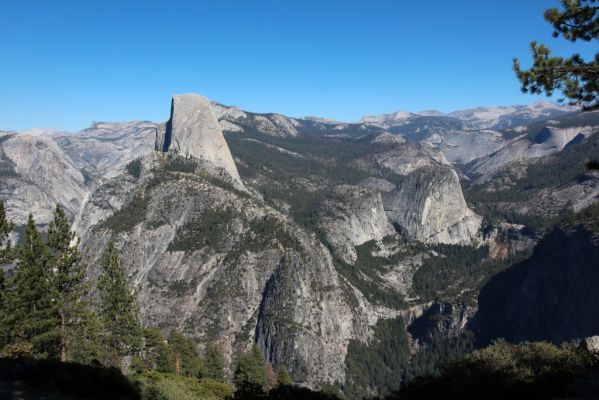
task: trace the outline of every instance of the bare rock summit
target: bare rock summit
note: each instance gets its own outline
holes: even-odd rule
[[[215,116],[209,100],[202,96],[195,94],[173,95],[171,106],[171,115],[167,123],[157,129],[155,146],[157,151],[170,152],[199,159],[205,162],[207,166],[212,167],[219,172],[224,172],[235,183],[242,185],[242,182],[218,121]]]

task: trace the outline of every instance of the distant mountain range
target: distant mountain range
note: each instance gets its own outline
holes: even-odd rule
[[[389,114],[362,117],[360,122],[379,125],[388,128],[409,123],[424,117],[448,117],[457,119],[464,122],[468,128],[477,129],[501,129],[540,120],[544,120],[562,115],[566,113],[577,112],[576,108],[569,106],[564,106],[549,102],[540,100],[530,105],[524,105],[489,107],[480,107],[444,113],[434,110],[430,110],[413,113],[401,111]]]

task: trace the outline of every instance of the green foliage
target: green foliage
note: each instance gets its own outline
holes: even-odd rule
[[[294,249],[301,252],[302,247],[299,241],[294,236],[290,234],[284,226],[274,217],[268,215],[263,218],[255,218],[249,222],[249,228],[251,237],[243,238],[244,244],[243,248],[254,252],[264,250],[267,246],[272,245],[273,241],[276,241],[287,248]]]
[[[356,247],[357,259],[353,266],[335,258],[334,261],[337,271],[341,273],[354,287],[358,288],[371,303],[378,304],[393,308],[401,308],[405,303],[402,295],[394,290],[384,285],[385,283],[380,274],[386,272],[385,266],[391,265],[395,262],[398,262],[408,254],[403,250],[389,257],[381,257],[373,256],[372,253],[376,246],[375,240],[373,240]]]
[[[336,141],[331,145],[322,139],[321,134],[317,137],[304,136],[300,139],[296,138],[282,138],[263,135],[253,131],[251,127],[247,127],[244,135],[233,134],[227,136],[227,141],[233,155],[241,160],[237,165],[240,174],[244,180],[252,181],[273,206],[278,207],[283,203],[290,205],[289,214],[302,226],[320,234],[317,224],[317,204],[328,195],[332,186],[343,183],[354,184],[367,177],[366,173],[348,165],[353,160],[376,152],[379,148],[373,145],[352,141]],[[307,181],[317,182],[316,186],[308,191],[305,186]],[[276,149],[281,148],[298,154],[300,156],[292,156]]]
[[[0,200],[0,351],[8,341],[9,333],[9,329],[5,322],[7,316],[5,307],[6,303],[7,291],[9,283],[4,271],[2,265],[12,262],[14,255],[9,236],[10,232],[14,229],[14,224],[7,220],[5,209],[4,202]]]
[[[523,252],[504,260],[493,260],[487,258],[489,248],[482,246],[477,248],[469,246],[451,245],[436,245],[426,247],[435,251],[437,255],[424,260],[420,268],[413,274],[412,291],[423,301],[443,299],[457,299],[461,301],[472,302],[480,289],[489,278],[529,256],[529,252]]]
[[[260,350],[257,345],[254,345],[248,352],[240,356],[234,376],[234,382],[238,387],[249,384],[256,385],[265,390],[266,390],[268,384],[267,379],[267,373],[265,360]]]
[[[278,370],[276,380],[276,385],[279,386],[288,386],[293,384],[292,378],[289,374],[289,373],[285,367],[280,367]]]
[[[195,376],[195,377],[199,376],[203,368],[202,361],[199,356],[196,345],[193,341],[176,330],[172,330],[169,335],[168,342],[174,361],[174,369],[177,374],[190,377]]]
[[[221,348],[217,343],[211,342],[206,347],[204,355],[204,366],[202,372],[203,376],[214,380],[220,382],[226,382],[226,371],[224,354]]]
[[[482,247],[477,248],[470,246],[448,245],[435,245],[430,248],[440,255],[431,257],[423,261],[422,265],[415,273],[413,277],[412,289],[419,297],[423,301],[434,300],[453,286],[460,284],[462,280],[475,278],[475,273],[478,269],[482,268],[486,270],[488,266],[483,266],[483,261],[489,251],[487,247]]]
[[[104,358],[105,365],[120,367],[123,356],[132,355],[140,346],[140,328],[137,321],[137,308],[134,297],[129,290],[124,272],[121,263],[120,255],[114,243],[110,242],[101,260],[102,271],[98,283],[100,302],[99,308],[102,325]]]
[[[129,162],[125,167],[127,173],[136,178],[140,178],[142,170],[142,160],[140,157]]]
[[[15,255],[13,249],[11,241],[9,236],[14,228],[14,223],[8,220],[6,214],[5,205],[3,201],[0,201],[0,265],[7,264],[13,261]]]
[[[461,358],[470,353],[474,350],[474,338],[471,332],[466,332],[456,336],[437,336],[429,343],[418,351],[413,357],[410,364],[409,376],[407,378],[408,381],[412,380],[417,377],[427,375],[438,375],[440,371],[441,366],[451,361]]]
[[[60,322],[56,300],[57,294],[53,282],[51,257],[32,216],[30,215],[24,232],[22,245],[18,248],[18,259],[16,271],[9,290],[6,290],[5,300],[6,304],[3,315],[4,319],[3,324],[6,328],[9,336],[3,352],[10,355],[31,355],[54,358],[58,356],[60,330],[59,326]]]
[[[222,209],[216,208],[205,208],[200,215],[187,222],[178,229],[174,238],[168,246],[168,251],[183,251],[190,252],[201,249],[208,246],[216,250],[222,250],[227,238],[227,224],[234,218],[235,213],[231,207]]]
[[[599,53],[596,53],[593,61],[585,62],[579,54],[575,54],[567,58],[551,56],[551,52],[548,46],[532,42],[531,47],[534,62],[532,68],[528,70],[521,70],[519,59],[514,59],[514,69],[522,85],[521,90],[533,94],[545,93],[550,97],[554,91],[559,91],[573,104],[579,104],[590,110],[599,108]],[[566,40],[574,42],[580,40],[588,42],[599,39],[599,7],[595,6],[596,0],[560,0],[564,9],[550,8],[544,14],[546,20],[553,25],[555,38],[561,34]]]
[[[119,210],[112,215],[99,225],[100,228],[110,229],[114,234],[131,231],[135,226],[144,221],[149,201],[148,197],[138,193],[133,196],[132,199]]]
[[[410,365],[410,355],[408,339],[403,318],[379,321],[376,326],[373,340],[369,345],[356,340],[350,341],[345,361],[346,365],[346,382],[342,387],[342,391],[350,398],[372,397],[373,393],[384,397],[391,390],[398,389]]]
[[[154,327],[143,328],[142,335],[142,341],[143,343],[140,354],[135,357],[133,363],[133,368],[138,371],[149,370],[154,370],[167,373],[174,372],[174,358],[173,351],[159,329]]]
[[[599,229],[599,201],[582,210],[566,217],[561,221],[560,220],[560,225],[564,226],[570,225],[581,224],[585,226],[590,233]]]
[[[51,263],[54,274],[53,279],[56,291],[56,302],[60,319],[60,361],[72,360],[70,352],[72,346],[82,349],[87,346],[90,350],[96,347],[96,341],[90,333],[90,327],[95,326],[94,315],[90,309],[89,300],[89,285],[85,282],[86,267],[78,250],[74,232],[70,232],[70,224],[62,207],[57,206],[54,212],[54,219],[49,223],[47,240],[49,252],[51,257]],[[89,356],[97,355],[95,351]]]
[[[169,156],[165,162],[162,166],[163,170],[172,172],[195,173],[198,167],[198,163],[196,159],[192,158],[186,158],[179,156]]]
[[[545,342],[523,343],[515,345],[500,340],[459,360],[451,362],[442,367],[439,375],[420,377],[388,398],[401,400],[438,398],[451,399],[491,399],[524,398],[547,399],[568,396],[568,386],[577,378],[584,375],[597,365],[597,358],[586,351],[567,346],[558,347]]]
[[[169,373],[160,373],[156,371],[144,371],[130,377],[131,379],[139,388],[141,400],[196,400],[200,399],[213,400],[224,400],[233,394],[233,386],[206,378],[200,380],[194,377],[187,377]]]

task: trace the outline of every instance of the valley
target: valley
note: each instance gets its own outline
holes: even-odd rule
[[[558,344],[598,333],[593,316],[599,304],[593,289],[597,281],[599,175],[584,165],[599,154],[599,114],[539,101],[531,105],[464,110],[445,114],[433,111],[369,116],[351,124],[322,118],[291,118],[277,113],[259,114],[212,102],[197,94],[173,96],[169,121],[99,122],[80,132],[0,132],[0,200],[4,200],[8,218],[16,224],[15,244],[31,212],[42,230],[47,229],[56,203],[64,208],[89,267],[86,274],[93,288],[97,283],[100,261],[110,241],[119,249],[128,284],[137,302],[141,325],[184,332],[202,353],[210,342],[222,347],[228,375],[232,374],[240,356],[256,345],[274,369],[286,368],[295,384],[315,389],[333,387],[349,399],[387,395],[415,376],[437,371],[442,362],[502,338],[515,342],[543,339]]]

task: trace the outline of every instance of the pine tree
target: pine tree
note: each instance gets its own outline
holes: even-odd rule
[[[14,228],[14,224],[7,219],[4,202],[0,200],[0,266],[4,264],[8,264],[12,262],[14,258],[14,254],[13,250],[9,236]]]
[[[5,307],[6,303],[5,298],[8,294],[6,292],[9,286],[9,282],[5,274],[3,267],[4,264],[10,264],[13,260],[14,255],[9,236],[14,227],[14,224],[7,220],[5,209],[4,202],[0,201],[0,350],[6,345],[9,331],[7,328],[6,320],[7,316]]]
[[[30,354],[36,357],[47,358],[54,358],[58,356],[60,323],[56,300],[57,296],[53,281],[50,258],[47,247],[36,227],[34,218],[30,214],[23,237],[23,244],[19,247],[17,267],[11,289],[6,291],[6,317],[5,321],[10,335],[6,351],[12,355]]]
[[[172,350],[168,345],[167,341],[164,337],[159,329],[154,327],[151,327],[143,329],[143,344],[141,354],[134,361],[134,368],[140,370],[156,370],[162,372],[174,372],[174,361]]]
[[[281,366],[278,370],[276,382],[277,386],[289,386],[293,384],[291,377],[288,372],[284,366]]]
[[[74,232],[70,232],[70,225],[63,209],[58,205],[54,212],[54,219],[50,222],[48,232],[48,246],[52,260],[55,284],[57,292],[57,302],[60,319],[60,358],[62,362],[73,359],[70,353],[71,347],[79,347],[79,352],[87,345],[91,350],[94,346],[95,335],[90,335],[90,330],[94,324],[94,314],[89,311],[88,286],[85,280],[86,267],[77,248]],[[84,342],[78,345],[76,341]]]
[[[225,361],[223,352],[221,348],[215,343],[209,343],[206,348],[204,358],[204,367],[203,372],[206,377],[216,380],[220,382],[225,382],[226,378]]]
[[[105,364],[120,368],[124,357],[132,355],[141,344],[140,329],[137,318],[137,309],[134,297],[129,290],[121,263],[120,255],[114,244],[110,241],[102,258],[101,264],[102,272],[98,282],[98,289],[100,296],[100,304],[99,308],[102,327],[102,336]]]
[[[234,378],[235,383],[238,387],[248,384],[258,385],[265,390],[268,385],[266,364],[262,353],[256,344],[251,349],[251,350],[244,354],[239,358],[237,367]]]
[[[521,70],[519,59],[514,59],[514,69],[522,85],[522,91],[536,94],[545,93],[550,96],[556,91],[560,91],[573,104],[581,105],[588,110],[599,109],[599,53],[595,54],[594,61],[584,61],[578,53],[567,58],[553,57],[548,46],[532,42],[530,46],[534,61],[532,68],[528,70]],[[554,27],[553,37],[561,36],[565,39],[574,42],[579,40],[588,42],[599,40],[599,13],[598,0],[561,0],[563,10],[552,8],[545,10],[544,18]]]
[[[199,375],[203,367],[203,363],[198,353],[197,348],[194,342],[176,330],[172,330],[169,335],[168,340],[174,359],[175,371],[178,375],[182,375],[190,377]]]

